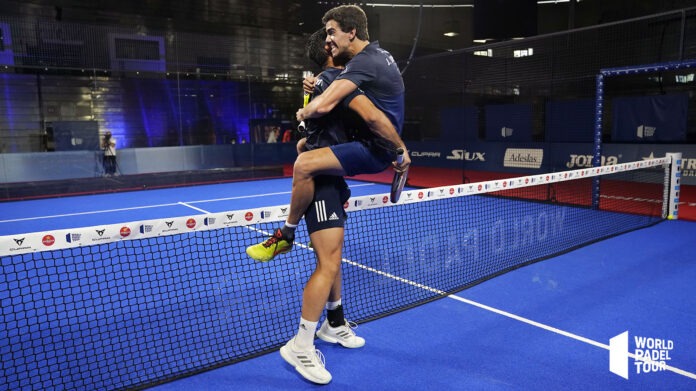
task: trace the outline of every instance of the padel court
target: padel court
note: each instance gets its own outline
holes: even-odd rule
[[[438,201],[437,190],[424,190],[429,201],[350,212],[352,208],[379,201],[389,186],[350,180],[352,193],[343,264],[346,317],[361,322],[356,332],[368,340],[365,348],[350,350],[316,341],[335,380],[324,389],[693,389],[696,385],[696,312],[694,239],[696,226],[693,222],[649,220],[638,214],[540,202],[533,196],[471,196]],[[77,253],[71,250],[51,251],[40,257],[3,256],[1,283],[4,387],[8,389],[153,389],[157,390],[304,389],[312,387],[281,359],[276,349],[296,332],[302,289],[315,261],[302,224],[293,251],[263,265],[240,256],[246,246],[262,239],[276,223],[261,222],[248,228],[222,228],[193,236],[185,234],[92,245]],[[0,235],[21,237],[25,232],[63,230],[147,221],[135,229],[147,230],[151,219],[165,219],[252,210],[261,215],[289,202],[290,178],[203,186],[1,203]],[[610,361],[628,370],[622,376],[610,371]],[[646,354],[655,362],[645,363],[635,355]],[[84,240],[77,231],[66,234],[73,240]],[[412,190],[403,197],[418,197],[423,191]],[[618,227],[637,227],[615,236]],[[609,342],[627,339],[627,347]],[[568,249],[548,258],[559,251],[548,243]]]

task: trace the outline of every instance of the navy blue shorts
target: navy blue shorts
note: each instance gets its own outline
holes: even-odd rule
[[[317,231],[329,228],[344,227],[347,216],[344,207],[345,202],[350,198],[350,191],[343,177],[337,176],[318,176],[314,178],[315,184],[315,191],[313,200],[305,214],[305,221],[307,225],[307,229],[310,234]]]
[[[383,151],[377,151],[377,147],[372,150],[362,143],[356,141],[329,146],[341,164],[347,176],[352,176],[360,174],[369,174],[378,173],[389,167],[394,159],[390,154]]]

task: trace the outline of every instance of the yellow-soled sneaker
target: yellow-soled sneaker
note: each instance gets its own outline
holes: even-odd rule
[[[259,262],[267,262],[274,258],[276,255],[289,252],[293,246],[293,238],[288,238],[283,235],[281,229],[276,229],[273,236],[261,243],[247,247],[246,252],[249,257]]]

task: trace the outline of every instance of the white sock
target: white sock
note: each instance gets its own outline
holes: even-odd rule
[[[313,350],[314,344],[314,338],[318,322],[311,322],[301,318],[300,324],[298,330],[294,343],[297,350],[302,351]]]
[[[334,310],[342,304],[340,297],[337,301],[331,302],[327,302],[326,307],[327,310]]]

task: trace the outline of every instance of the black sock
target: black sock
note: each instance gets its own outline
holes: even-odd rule
[[[288,239],[293,239],[294,237],[296,227],[288,227],[287,225],[283,225],[280,229],[284,237]]]
[[[327,319],[330,326],[334,328],[341,326],[345,324],[345,319],[344,315],[343,306],[339,305],[336,309],[332,310],[327,310]]]

